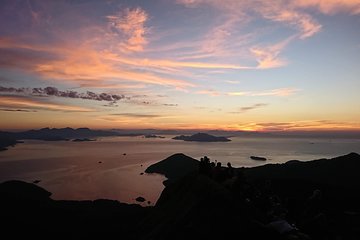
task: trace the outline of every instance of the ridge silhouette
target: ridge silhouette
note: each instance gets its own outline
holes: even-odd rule
[[[111,238],[114,234],[124,239],[187,239],[192,238],[205,239],[232,239],[234,235],[242,239],[355,239],[359,236],[360,218],[359,194],[360,190],[358,169],[360,162],[360,154],[352,153],[338,158],[317,160],[307,162],[291,161],[284,164],[270,164],[253,168],[234,168],[229,164],[225,167],[217,165],[225,173],[234,172],[219,180],[212,172],[203,171],[199,161],[182,154],[176,154],[152,166],[152,172],[161,172],[171,179],[154,207],[144,207],[134,204],[126,204],[111,200],[77,201],[55,200],[51,199],[51,193],[34,184],[17,181],[9,181],[0,184],[0,210],[3,219],[2,234],[11,234],[14,238],[22,236],[39,238],[53,236],[64,238],[70,236]],[[190,163],[181,174],[176,172],[174,166],[179,166],[182,161]],[[331,180],[337,170],[337,177],[340,181]],[[204,157],[202,161],[212,163],[210,159]],[[313,173],[306,175],[312,169]]]

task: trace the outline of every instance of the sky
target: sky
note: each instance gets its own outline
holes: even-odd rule
[[[23,129],[49,127],[78,127],[132,129],[152,128],[161,129],[206,129],[267,131],[360,130],[360,0],[142,0],[0,0],[0,129]]]

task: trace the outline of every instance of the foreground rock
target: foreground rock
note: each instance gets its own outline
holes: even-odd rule
[[[144,202],[147,200],[143,197],[140,196],[135,199],[137,202]]]
[[[312,182],[320,184],[325,184],[345,188],[360,188],[360,176],[359,172],[360,166],[360,155],[356,153],[352,153],[331,159],[322,159],[304,162],[295,160],[282,164],[268,164],[257,167],[249,168],[245,171],[248,177],[254,179],[271,179],[275,180],[290,179],[301,181]]]
[[[358,172],[360,165],[360,154],[352,153],[347,155],[331,159],[316,160],[307,162],[291,161],[284,164],[270,164],[259,167],[235,169],[238,177],[220,182],[208,175],[200,174],[195,171],[188,171],[187,175],[178,179],[166,187],[160,197],[152,214],[148,216],[140,227],[144,233],[143,239],[186,239],[190,238],[209,239],[232,239],[234,235],[242,239],[357,239],[360,234],[360,176]],[[282,221],[290,226],[295,225],[299,229],[285,235],[276,231],[275,225]],[[167,169],[163,168],[162,172],[168,174]],[[171,166],[171,159],[168,159],[167,164]],[[176,163],[182,160],[176,159]]]
[[[22,143],[22,141],[18,141],[17,139],[12,136],[0,131],[0,151],[4,151],[8,149],[8,147],[12,147],[19,143]]]
[[[191,173],[178,181],[166,187],[160,197],[152,214],[146,218],[139,228],[144,234],[141,239],[171,239],[175,240],[190,239],[234,239],[234,236],[245,240],[243,231],[247,226],[243,223],[246,222],[245,212],[241,214],[238,210],[239,204],[233,199],[230,191],[222,185],[205,176],[195,173]],[[253,237],[257,236],[254,233]]]
[[[145,171],[147,173],[156,173],[164,175],[167,179],[164,183],[165,186],[178,179],[186,175],[191,172],[196,171],[199,167],[199,161],[183,154],[182,153],[178,153],[171,156],[163,160],[148,167]]]
[[[3,236],[8,236],[13,239],[17,239],[24,236],[30,239],[39,239],[59,238],[66,239],[70,236],[80,238],[97,236],[106,239],[114,236],[121,236],[121,239],[132,239],[136,232],[135,228],[139,223],[149,213],[149,208],[140,207],[139,205],[132,205],[121,203],[117,201],[100,199],[93,201],[60,201],[50,199],[51,193],[34,184],[17,181],[9,181],[0,184],[0,209],[2,221],[1,227]]]

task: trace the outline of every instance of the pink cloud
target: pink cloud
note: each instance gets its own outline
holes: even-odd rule
[[[287,64],[287,61],[283,59],[279,58],[279,56],[281,52],[288,44],[291,40],[293,38],[288,38],[276,44],[264,47],[252,47],[250,50],[251,52],[255,57],[258,63],[257,68],[262,69],[275,68],[283,66]]]
[[[202,90],[195,92],[198,94],[202,94],[212,96],[218,96],[222,95],[221,93],[214,90],[210,90],[212,89],[208,90]]]
[[[185,0],[179,1],[179,3],[189,7],[196,7],[202,4],[209,5],[224,12],[230,16],[236,16],[243,21],[250,21],[254,12],[264,18],[276,22],[282,22],[291,26],[294,26],[300,30],[300,37],[305,38],[310,37],[320,30],[321,26],[309,15],[298,10],[295,5],[291,4],[287,1],[269,1],[265,0],[255,1],[247,0],[243,1],[233,0]]]
[[[360,14],[360,1],[358,0],[298,0],[293,2],[293,3],[296,7],[305,8],[315,8],[317,9],[324,14],[335,14],[341,12],[348,12],[352,14]]]
[[[321,25],[310,15],[298,10],[285,2],[279,1],[273,2],[263,1],[259,8],[256,8],[256,11],[260,13],[265,19],[271,20],[275,22],[280,22],[288,25],[293,26],[299,30],[299,38],[304,39],[310,37],[320,31]]]
[[[196,91],[195,93],[198,94],[205,94],[211,96],[248,96],[252,97],[261,96],[269,96],[284,97],[293,95],[300,91],[300,89],[292,88],[277,88],[279,89],[275,89],[260,91],[247,91],[227,92],[222,92],[211,89],[205,90]]]
[[[253,93],[252,96],[289,96],[294,94],[299,91],[299,89],[287,88],[279,88],[281,89],[276,89],[268,91]]]
[[[124,10],[119,12],[115,15],[106,16],[108,20],[110,26],[115,32],[115,34],[123,34],[126,39],[126,43],[120,43],[120,46],[131,52],[136,52],[143,51],[145,46],[148,42],[145,35],[149,32],[149,29],[144,25],[148,19],[148,14],[144,10],[138,7],[134,9],[128,8]]]
[[[128,65],[132,66],[151,67],[155,68],[166,69],[170,71],[180,68],[189,68],[212,69],[251,69],[251,67],[244,66],[240,65],[223,63],[211,63],[205,62],[185,61],[181,61],[161,59],[136,58],[125,58],[118,55],[112,54],[113,55],[108,55],[108,59]]]

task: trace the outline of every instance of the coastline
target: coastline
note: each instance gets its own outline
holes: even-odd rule
[[[112,200],[100,199],[92,201],[82,201],[52,200],[51,193],[34,184],[17,181],[4,182],[0,184],[0,207],[7,221],[7,230],[15,228],[28,230],[28,234],[36,234],[40,237],[44,231],[63,234],[70,233],[77,235],[84,234],[83,230],[87,228],[87,234],[102,234],[106,236],[111,233],[121,231],[124,239],[166,239],[170,237],[174,239],[180,239],[203,233],[210,222],[215,222],[219,228],[210,235],[206,235],[208,239],[218,239],[222,234],[229,237],[236,232],[231,231],[224,233],[222,229],[226,226],[242,233],[244,239],[251,239],[255,236],[268,236],[268,239],[278,239],[278,233],[270,231],[266,225],[269,220],[263,219],[268,212],[261,208],[267,206],[256,200],[258,196],[244,190],[244,186],[257,191],[259,195],[268,198],[275,195],[282,201],[290,198],[296,200],[293,210],[289,205],[284,205],[291,214],[296,214],[290,218],[285,218],[288,222],[302,217],[295,210],[303,211],[305,209],[302,205],[313,191],[317,189],[322,192],[327,203],[322,211],[326,216],[332,220],[332,232],[338,236],[343,235],[342,214],[359,213],[360,208],[358,204],[360,185],[359,176],[357,170],[360,164],[360,154],[352,153],[337,158],[316,160],[306,162],[292,161],[282,164],[271,164],[247,169],[243,168],[234,169],[245,173],[244,177],[233,183],[223,180],[219,181],[200,172],[196,165],[190,166],[182,176],[177,175],[173,182],[166,186],[159,199],[154,207],[142,207],[136,204],[126,204]],[[326,228],[314,231],[304,225],[299,225],[302,233],[311,236],[326,236],[331,226],[326,224]],[[177,155],[175,159],[172,155],[163,161],[169,161],[170,165],[175,161],[193,161],[184,155]],[[176,236],[185,224],[194,226]],[[357,230],[348,228],[345,233],[351,236],[355,235]],[[334,171],[340,173],[336,178],[342,177],[343,181],[331,180],[334,175]],[[315,174],[305,175],[301,172],[308,172],[308,168],[314,169]],[[347,166],[347,171],[339,172],[339,166]],[[249,217],[256,219],[259,223],[255,224]],[[32,220],[29,224],[28,214],[32,215]],[[356,224],[360,222],[351,220],[351,224]],[[255,214],[253,207],[260,211]],[[70,228],[76,223],[78,228]],[[189,214],[197,219],[188,218]],[[179,222],[174,226],[173,221]],[[299,175],[294,174],[295,170]]]

